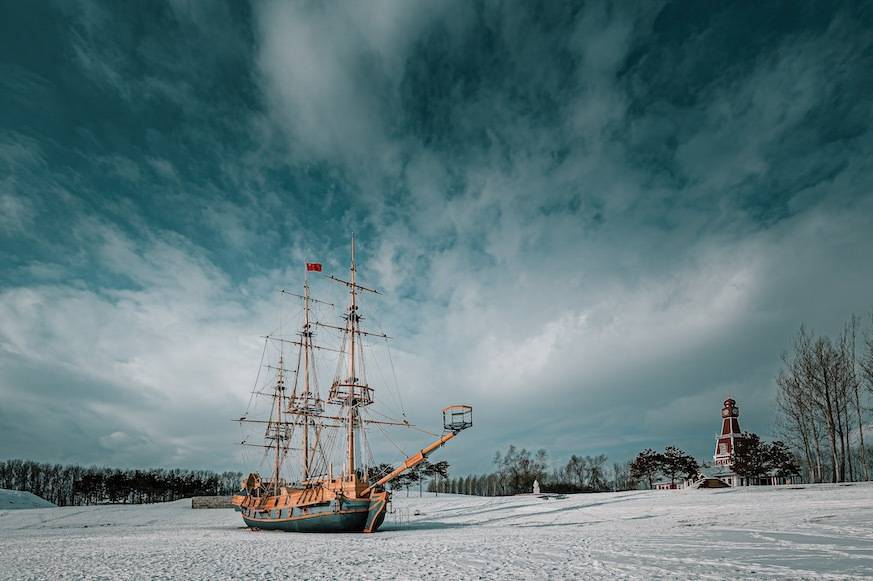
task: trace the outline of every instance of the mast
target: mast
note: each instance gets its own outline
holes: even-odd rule
[[[302,483],[308,482],[317,466],[316,456],[320,444],[319,435],[322,420],[336,420],[345,418],[334,418],[323,415],[323,403],[319,394],[315,364],[314,349],[335,351],[313,343],[313,325],[320,324],[312,321],[312,303],[318,303],[334,307],[331,303],[312,298],[308,277],[309,262],[307,264],[307,272],[304,278],[304,294],[299,294],[282,289],[280,292],[303,300],[303,326],[297,333],[299,340],[292,340],[279,337],[266,336],[265,340],[298,346],[297,369],[291,371],[295,377],[290,395],[285,396],[284,376],[286,371],[281,358],[279,368],[267,367],[280,370],[277,376],[277,390],[282,390],[279,399],[283,404],[287,402],[287,407],[278,406],[267,422],[249,419],[244,416],[237,421],[268,424],[267,439],[271,438],[270,426],[277,424],[283,431],[276,434],[277,441],[282,440],[288,442],[276,456],[275,463],[280,464],[287,454],[291,440],[296,438],[295,427],[302,427],[301,437],[302,447],[293,449],[302,451]],[[243,445],[259,446],[243,441]],[[282,475],[278,469],[273,473]],[[272,444],[262,447],[271,448]]]
[[[274,466],[274,495],[278,495],[281,463],[281,452],[280,447],[282,423],[282,402],[284,390],[284,366],[283,357],[280,356],[277,374],[277,382],[274,397],[276,404],[277,421],[274,425],[275,433],[275,444],[276,448]]]
[[[304,461],[303,480],[305,482],[309,479],[310,471],[309,426],[309,404],[310,395],[309,372],[309,361],[311,345],[311,333],[309,320],[310,308],[310,290],[308,280],[308,270],[306,270],[304,282],[304,325],[303,329],[304,373],[304,401],[305,403],[303,413],[304,426],[303,439],[303,457]]]
[[[373,336],[388,339],[386,334],[367,331],[360,329],[361,318],[357,301],[358,292],[362,291],[380,294],[378,290],[361,285],[357,279],[356,252],[356,240],[353,233],[349,280],[345,280],[331,275],[328,277],[334,281],[347,286],[349,290],[349,305],[345,316],[345,325],[341,327],[318,322],[317,325],[342,331],[343,337],[341,352],[347,354],[347,363],[348,375],[343,376],[342,365],[337,366],[337,374],[330,389],[329,402],[347,407],[343,420],[346,424],[346,452],[344,476],[353,482],[356,478],[356,446],[359,427],[368,421],[361,421],[360,408],[372,405],[374,391],[366,382],[364,374],[363,344],[361,340],[365,336]]]
[[[349,320],[350,341],[349,360],[349,383],[353,385],[357,383],[357,379],[355,371],[355,343],[357,328],[356,279],[355,236],[353,232],[352,239],[350,273],[350,297]],[[354,482],[355,476],[355,427],[356,419],[355,391],[353,386],[349,391],[348,403],[349,407],[347,433],[347,468],[350,479]]]

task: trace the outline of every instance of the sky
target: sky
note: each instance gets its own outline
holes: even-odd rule
[[[263,335],[292,327],[300,307],[276,291],[301,288],[306,259],[342,277],[348,265],[351,233],[357,234],[360,279],[385,294],[363,298],[366,322],[392,335],[390,350],[376,346],[371,384],[390,402],[399,394],[411,421],[438,430],[440,407],[455,403],[473,404],[475,425],[438,454],[458,473],[490,471],[494,452],[510,445],[547,449],[556,465],[572,453],[627,460],[642,448],[678,445],[701,459],[711,456],[723,398],[739,401],[741,427],[768,437],[776,433],[775,374],[800,324],[833,335],[849,316],[873,309],[873,8],[863,2],[518,2],[373,0],[369,2],[64,2],[6,3],[0,29],[0,457],[104,465],[249,469],[237,424],[259,372]],[[313,277],[313,293],[339,305],[319,315],[339,320],[345,296],[328,279]],[[411,452],[428,438],[416,433],[396,437]],[[387,463],[402,459],[387,443],[378,448]]]

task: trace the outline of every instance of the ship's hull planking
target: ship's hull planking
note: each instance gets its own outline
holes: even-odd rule
[[[384,521],[384,509],[369,500],[347,501],[339,505],[335,501],[321,505],[302,507],[290,507],[265,511],[257,511],[243,507],[239,510],[246,525],[253,529],[308,533],[364,533],[368,526],[368,522],[372,519],[372,527],[368,532],[375,532]]]

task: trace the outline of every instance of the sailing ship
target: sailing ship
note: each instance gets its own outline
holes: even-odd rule
[[[472,425],[472,407],[467,405],[452,405],[443,409],[443,433],[432,442],[391,470],[375,471],[366,456],[368,428],[391,426],[416,428],[407,420],[369,413],[377,392],[366,380],[365,345],[368,339],[388,339],[387,334],[361,329],[360,295],[380,292],[358,283],[354,235],[348,279],[328,275],[328,279],[347,288],[349,301],[340,326],[312,319],[314,306],[334,306],[310,296],[309,271],[321,271],[321,264],[307,262],[302,294],[281,291],[302,301],[302,326],[294,339],[266,335],[264,354],[270,342],[293,346],[298,354],[292,369],[281,354],[277,365],[261,365],[274,372],[269,390],[260,390],[258,381],[251,397],[268,399],[271,413],[265,419],[249,417],[249,411],[237,421],[263,427],[263,443],[243,441],[242,445],[260,447],[273,464],[269,478],[253,472],[243,479],[240,493],[232,501],[248,527],[257,530],[275,530],[297,532],[375,532],[383,523],[392,493],[386,486],[399,476],[424,462],[431,453]],[[322,398],[318,385],[317,354],[323,351],[337,353],[337,369],[326,398]],[[330,329],[341,336],[339,348],[317,345],[314,340],[316,328]],[[334,458],[342,466],[334,473]]]

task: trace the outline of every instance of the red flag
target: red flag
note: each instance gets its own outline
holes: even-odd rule
[[[311,271],[320,272],[322,271],[322,267],[321,263],[306,263],[306,267],[307,271]]]

